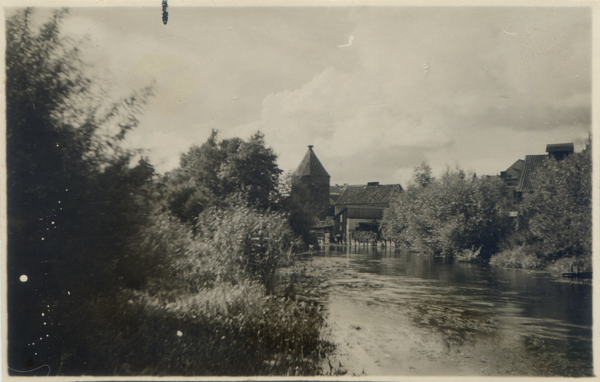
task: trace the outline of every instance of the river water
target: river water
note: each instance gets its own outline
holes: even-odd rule
[[[426,256],[394,249],[330,246],[305,261],[328,280],[321,285],[326,297],[324,302],[327,318],[327,338],[336,345],[335,353],[328,361],[326,372],[354,375],[471,375],[593,376],[592,343],[592,284],[558,280],[547,273],[515,270],[457,262],[450,258]]]

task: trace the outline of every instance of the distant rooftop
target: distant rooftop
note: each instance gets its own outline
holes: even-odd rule
[[[546,150],[546,152],[550,153],[559,151],[560,152],[564,151],[573,152],[574,150],[574,144],[572,143],[561,143],[557,144],[548,144]]]
[[[519,183],[516,189],[517,192],[529,192],[534,191],[533,186],[532,188],[531,180],[535,171],[548,157],[547,155],[526,155],[525,160]]]

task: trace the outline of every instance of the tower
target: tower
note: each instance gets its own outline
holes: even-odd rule
[[[313,150],[313,145],[309,145],[307,152],[297,169],[292,175],[293,179],[292,188],[292,193],[299,195],[306,199],[314,213],[320,215],[329,207],[330,199],[330,176],[325,169],[317,157]]]

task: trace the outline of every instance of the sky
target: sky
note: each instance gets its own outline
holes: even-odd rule
[[[73,8],[62,30],[75,38],[87,37],[83,59],[93,64],[93,71],[111,84],[115,97],[154,83],[155,93],[140,119],[140,126],[127,137],[127,146],[142,148],[159,173],[178,167],[180,155],[194,145],[201,145],[216,128],[221,138],[248,137],[258,130],[264,133],[267,145],[277,153],[279,168],[291,173],[300,163],[310,144],[331,177],[331,184],[360,184],[372,181],[408,185],[415,167],[426,161],[438,175],[448,166],[495,176],[528,154],[543,154],[547,143],[574,142],[576,150],[581,150],[591,128],[592,19],[589,7],[424,7],[390,6],[350,7],[170,7],[167,26],[162,23],[160,6],[128,8]]]

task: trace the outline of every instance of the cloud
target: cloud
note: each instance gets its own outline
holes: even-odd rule
[[[166,28],[153,12],[137,9],[114,12],[102,9],[78,13],[71,29],[90,34],[98,49],[93,57],[99,65],[113,72],[125,90],[156,78],[157,96],[142,118],[142,127],[129,138],[149,149],[159,171],[167,171],[192,144],[202,144],[213,128],[220,130],[222,137],[248,137],[258,129],[265,133],[267,142],[279,155],[280,168],[294,170],[311,144],[335,181],[359,184],[371,179],[386,182],[409,181],[413,167],[426,160],[437,170],[456,163],[480,173],[497,173],[523,156],[545,148],[545,143],[582,140],[591,124],[591,11],[575,7],[559,9],[534,7],[364,7],[298,7],[291,13],[287,8],[174,8]]]

